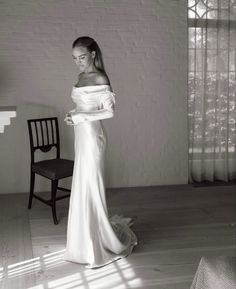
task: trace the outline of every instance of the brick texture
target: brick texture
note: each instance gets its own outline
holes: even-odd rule
[[[187,182],[188,169],[187,126],[187,14],[186,1],[182,0],[53,0],[47,1],[13,0],[0,0],[0,105],[17,105],[17,117],[0,137],[0,159],[2,164],[0,169],[1,193],[27,192],[29,188],[29,144],[26,120],[30,118],[57,115],[60,121],[62,157],[73,158],[73,129],[65,125],[63,121],[65,113],[73,107],[70,95],[72,85],[76,82],[78,72],[71,58],[71,44],[77,36],[88,35],[96,39],[102,50],[106,68],[116,95],[116,113],[114,118],[103,122],[108,134],[108,145],[106,167],[106,183],[108,187],[142,186],[174,184],[182,184]],[[49,188],[45,181],[38,178],[36,190],[43,190]]]

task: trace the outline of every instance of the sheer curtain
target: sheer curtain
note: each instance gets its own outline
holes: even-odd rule
[[[202,181],[206,180],[211,181],[217,180],[228,181],[236,178],[236,90],[235,73],[236,27],[236,0],[188,0],[189,56],[189,71],[188,80],[189,84],[188,101],[189,133],[189,181]]]

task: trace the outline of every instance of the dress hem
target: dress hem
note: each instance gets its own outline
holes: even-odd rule
[[[115,262],[121,259],[123,259],[129,256],[132,252],[134,248],[134,247],[138,245],[138,244],[137,240],[134,244],[130,245],[130,252],[128,254],[124,255],[119,255],[105,263],[97,265],[92,265],[88,263],[84,262],[80,262],[73,260],[68,259],[70,258],[63,257],[64,261],[71,262],[76,264],[85,265],[85,268],[90,269],[98,269]]]

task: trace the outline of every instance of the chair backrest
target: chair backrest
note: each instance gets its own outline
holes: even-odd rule
[[[34,155],[35,151],[39,149],[43,152],[47,152],[51,150],[51,148],[55,147],[56,149],[56,157],[60,159],[60,147],[59,130],[58,121],[57,117],[52,117],[50,118],[31,119],[27,120],[29,133],[30,142],[31,156],[31,162],[34,163]]]

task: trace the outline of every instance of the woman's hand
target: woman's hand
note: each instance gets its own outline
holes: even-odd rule
[[[66,114],[66,118],[63,120],[65,121],[67,125],[74,125],[71,115],[70,111],[69,113]]]

